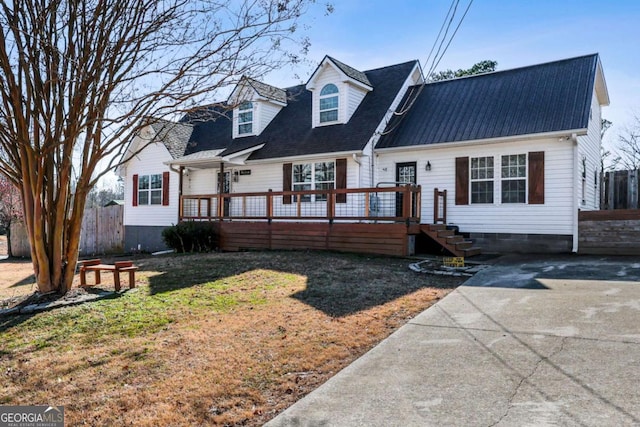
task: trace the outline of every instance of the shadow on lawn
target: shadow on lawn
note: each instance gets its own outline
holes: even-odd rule
[[[225,254],[219,258],[208,258],[209,265],[194,265],[192,269],[185,268],[165,269],[164,273],[149,278],[150,294],[157,294],[173,291],[231,277],[257,269],[278,271],[283,273],[299,275],[306,277],[306,288],[289,296],[332,317],[342,317],[384,304],[427,287],[446,289],[453,289],[463,280],[447,277],[417,274],[408,269],[409,260],[404,259],[319,252],[266,252],[261,256],[257,253]]]

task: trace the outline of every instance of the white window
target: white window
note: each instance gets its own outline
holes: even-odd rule
[[[253,131],[252,127],[253,119],[253,106],[252,102],[242,102],[238,108],[238,135],[251,134]]]
[[[333,189],[335,188],[335,162],[320,162],[311,164],[297,164],[293,165],[293,176],[292,182],[294,191]],[[322,201],[327,201],[327,194],[318,194],[316,195],[305,195],[301,196],[301,202]],[[294,201],[298,200],[294,198]]]
[[[140,175],[138,182],[138,205],[162,205],[162,174],[154,174],[152,175]]]
[[[515,155],[510,155],[502,156],[501,171],[501,199],[502,203],[526,203],[526,183],[527,179],[526,154],[519,154]]]
[[[332,122],[338,120],[339,94],[337,86],[333,84],[327,84],[321,90],[319,99],[320,123]]]
[[[484,203],[494,203],[494,157],[478,157],[476,158],[471,158],[470,172],[471,192],[471,203],[477,204]]]

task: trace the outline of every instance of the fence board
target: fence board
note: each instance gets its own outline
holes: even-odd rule
[[[124,244],[124,227],[123,220],[124,206],[118,205],[112,206],[86,209],[83,216],[83,222],[81,231],[79,252],[81,256],[91,256],[99,254],[114,253],[119,253],[123,252]],[[14,256],[26,257],[30,257],[30,249],[26,229],[23,224],[16,223],[15,229],[12,225],[12,250]]]

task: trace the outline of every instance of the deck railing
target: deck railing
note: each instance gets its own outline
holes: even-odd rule
[[[353,222],[360,221],[413,222],[420,223],[421,186],[407,185],[398,187],[382,188],[333,189],[296,191],[277,191],[195,195],[181,195],[180,200],[180,220],[242,220],[289,221],[294,220],[317,221],[338,221]]]

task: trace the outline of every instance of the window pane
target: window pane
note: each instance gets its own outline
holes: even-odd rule
[[[160,190],[152,190],[151,193],[151,198],[150,203],[153,205],[160,205],[162,202],[162,191]]]
[[[334,93],[338,93],[338,89],[336,85],[332,84],[326,84],[322,89],[320,93],[321,96],[326,95],[332,94]]]
[[[246,102],[241,103],[238,109],[242,111],[245,110],[251,110],[252,108],[252,102],[248,101],[244,101]]]
[[[297,183],[312,182],[312,175],[311,164],[298,164],[293,166],[293,182]]]
[[[147,175],[141,175],[143,176],[139,176],[138,187],[140,189],[148,189],[149,187],[149,176]]]
[[[303,191],[310,190],[312,189],[311,184],[294,184],[293,186],[293,190],[296,191]],[[310,202],[311,200],[311,195],[302,195],[301,198],[301,202]],[[297,196],[294,195],[293,200],[295,202],[297,202]]]
[[[336,110],[328,110],[330,111],[321,112],[320,115],[320,122],[325,123],[323,122],[337,121],[338,119],[338,111]]]
[[[325,163],[317,163],[314,165],[315,171],[315,182],[331,181],[335,181],[334,174],[334,162],[327,162]]]
[[[149,203],[149,191],[139,191],[138,196],[138,204],[141,205],[148,205]]]
[[[493,181],[480,181],[476,182],[471,182],[471,203],[493,203],[493,191],[494,185]]]
[[[162,188],[162,175],[160,174],[155,174],[150,176],[151,178],[151,189],[158,189]]]
[[[319,183],[315,185],[315,189],[317,190],[332,189],[334,188],[333,182],[329,183]],[[327,199],[327,194],[318,194],[316,195],[315,196],[315,200],[318,201],[326,201]]]
[[[238,127],[238,132],[239,134],[243,134],[252,133],[252,123],[249,123],[245,124],[240,124]]]
[[[522,179],[516,180],[502,180],[502,203],[525,203],[526,199],[526,180]]]
[[[324,98],[320,99],[320,110],[323,111],[325,110],[338,108],[338,98],[339,97],[336,96],[332,97]]]
[[[249,112],[241,113],[238,114],[238,119],[239,123],[243,123],[252,122],[252,116],[253,114],[250,110]]]

